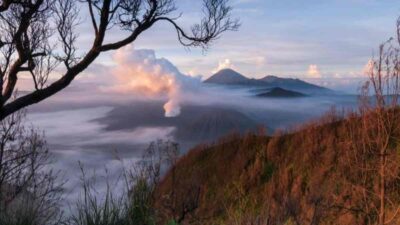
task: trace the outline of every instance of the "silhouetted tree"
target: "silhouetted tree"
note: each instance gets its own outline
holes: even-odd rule
[[[47,145],[42,133],[35,129],[25,126],[25,110],[21,110],[13,114],[0,122],[0,224],[25,224],[29,225],[40,224],[50,224],[58,221],[60,214],[59,205],[61,193],[61,187],[62,183],[58,179],[58,174],[47,168],[50,163]]]
[[[176,30],[178,38],[181,44],[187,47],[201,47],[205,49],[225,31],[237,30],[239,21],[231,19],[231,8],[228,0],[203,0],[203,10],[204,16],[199,23],[194,25],[187,31],[179,25],[177,20],[182,14],[173,14],[178,10],[176,0],[36,0],[1,0],[0,5],[0,97],[0,120],[25,107],[39,102],[51,96],[65,88],[101,54],[108,51],[115,50],[132,43],[142,34],[159,22],[165,22],[171,25]],[[93,28],[93,40],[89,49],[82,55],[78,55],[78,34],[76,30],[78,24],[89,22]],[[34,84],[34,91],[21,96],[14,100],[10,99],[15,91],[20,73],[26,73],[30,75]],[[106,42],[107,36],[111,31],[120,30],[121,34],[126,34],[126,37],[114,42]],[[48,85],[49,75],[56,69],[60,71],[61,77]],[[80,18],[83,13],[90,19],[87,21]]]

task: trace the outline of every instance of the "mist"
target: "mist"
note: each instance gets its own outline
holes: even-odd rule
[[[66,191],[66,203],[74,202],[79,197],[80,177],[80,164],[86,169],[101,176],[110,176],[114,182],[124,165],[135,163],[140,159],[143,152],[151,142],[159,140],[170,140],[179,143],[182,155],[200,143],[211,143],[232,132],[242,133],[255,130],[262,125],[272,135],[276,129],[286,129],[319,117],[332,107],[341,108],[352,108],[357,104],[356,95],[312,95],[302,98],[256,98],[257,88],[232,87],[204,84],[199,77],[193,77],[183,74],[168,60],[157,57],[153,50],[136,50],[131,46],[115,52],[113,65],[107,66],[92,66],[84,76],[63,92],[44,102],[29,108],[28,120],[36,127],[44,130],[54,162],[52,166],[54,170],[60,171],[67,180]],[[98,184],[99,192],[107,187],[105,179]]]

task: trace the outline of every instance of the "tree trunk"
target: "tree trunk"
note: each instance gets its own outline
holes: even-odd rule
[[[385,182],[386,178],[385,176],[386,152],[383,148],[380,152],[380,184],[379,186],[380,192],[379,196],[380,200],[379,219],[379,225],[384,225],[385,223],[385,189],[386,187]]]

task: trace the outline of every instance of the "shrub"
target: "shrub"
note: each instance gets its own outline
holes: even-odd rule
[[[275,166],[273,162],[267,161],[264,166],[264,167],[263,171],[261,175],[261,179],[262,183],[266,183],[269,182],[273,175],[275,170]]]

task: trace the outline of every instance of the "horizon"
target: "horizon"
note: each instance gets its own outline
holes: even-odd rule
[[[215,42],[213,46],[206,52],[195,48],[187,49],[180,46],[168,24],[157,25],[157,29],[144,34],[135,45],[135,49],[151,49],[155,51],[157,56],[169,60],[184,74],[192,76],[201,76],[205,79],[211,76],[217,70],[224,68],[231,68],[252,78],[259,78],[268,74],[284,77],[299,78],[329,88],[350,92],[355,92],[360,85],[360,80],[365,79],[363,70],[379,45],[389,38],[395,35],[395,26],[400,7],[392,7],[395,1],[389,0],[382,1],[370,0],[301,1],[294,1],[237,0],[233,2],[233,17],[240,19],[242,25],[238,32],[230,32]],[[179,20],[184,24],[199,19],[198,11],[194,11],[195,6],[199,4],[195,1],[180,1],[178,12],[191,12]],[[110,55],[103,57],[98,63],[102,65],[110,65]],[[84,28],[81,36],[90,36]],[[367,12],[373,10],[373,14]]]
[[[0,181],[0,225],[188,225],[197,224],[230,225],[234,224],[285,225],[304,224],[379,225],[400,224],[400,3],[394,0],[0,0]]]
[[[395,35],[396,19],[400,11],[400,7],[392,7],[394,0],[352,0],[348,1],[338,0],[326,2],[310,1],[295,2],[288,0],[281,2],[258,0],[233,0],[232,5],[232,17],[240,19],[241,26],[238,31],[228,32],[216,41],[205,51],[198,48],[188,48],[181,46],[175,37],[175,33],[168,24],[164,23],[157,24],[155,28],[148,31],[141,35],[131,48],[143,52],[151,51],[154,57],[160,60],[166,60],[184,75],[205,80],[223,68],[230,68],[250,78],[260,78],[268,75],[272,75],[284,78],[295,78],[331,89],[348,93],[356,94],[366,79],[365,68],[381,43]],[[187,12],[178,20],[186,30],[189,24],[199,20],[199,11],[193,10],[199,5],[198,1],[187,1],[179,0],[178,12]],[[117,63],[115,59],[115,51],[102,54],[99,58],[79,79],[83,80],[94,75],[92,71],[101,68],[113,68]],[[89,23],[83,23],[76,26],[79,33],[77,40],[79,54],[83,54],[90,46],[90,41],[93,37]],[[112,32],[105,40],[112,41],[126,36],[126,31]],[[33,86],[28,82],[24,85],[20,85],[20,89],[24,90]],[[78,16],[83,19],[88,19],[89,14],[82,12]],[[56,78],[61,74],[55,70],[51,77]],[[365,14],[369,9],[374,9],[374,14]],[[30,79],[29,74],[21,79]]]

